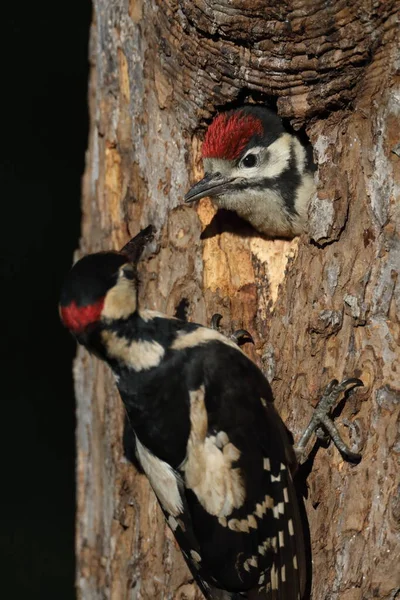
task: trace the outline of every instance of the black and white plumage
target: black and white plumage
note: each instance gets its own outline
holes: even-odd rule
[[[75,264],[65,281],[61,296],[60,311],[63,322],[86,348],[108,363],[116,377],[117,385],[126,410],[135,441],[137,458],[146,474],[195,580],[208,600],[296,600],[302,597],[305,583],[304,543],[298,504],[291,476],[296,463],[288,433],[274,406],[269,384],[260,371],[233,342],[215,330],[138,308],[136,270],[124,253],[108,252],[86,256]]]
[[[315,189],[314,176],[315,166],[313,162],[311,147],[303,145],[299,138],[286,131],[279,117],[264,106],[247,105],[243,107],[219,114],[210,125],[207,131],[202,148],[205,177],[191,188],[185,197],[185,202],[192,202],[207,196],[211,197],[217,207],[233,211],[253,225],[256,230],[271,237],[293,237],[300,234],[306,230],[307,217],[309,201]]]

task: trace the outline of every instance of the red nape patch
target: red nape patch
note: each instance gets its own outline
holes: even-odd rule
[[[85,306],[78,306],[74,300],[67,306],[60,307],[61,318],[65,326],[73,332],[76,333],[82,332],[87,326],[99,320],[104,304],[104,297],[95,303]]]
[[[219,158],[229,160],[237,159],[243,151],[252,137],[257,134],[263,136],[263,125],[260,119],[250,114],[247,114],[242,111],[237,111],[233,113],[222,113],[216,117],[207,130],[202,149],[203,158]]]

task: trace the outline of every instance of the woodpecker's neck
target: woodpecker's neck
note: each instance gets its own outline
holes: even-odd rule
[[[313,177],[307,174],[297,188],[292,188],[293,197],[282,196],[281,191],[274,185],[265,188],[261,185],[247,186],[246,189],[237,190],[214,199],[215,203],[219,208],[224,208],[236,212],[239,216],[248,221],[259,231],[270,236],[292,237],[300,234],[305,230],[309,200],[315,188]]]
[[[110,364],[116,376],[122,370],[127,369],[133,372],[141,373],[159,365],[162,360],[178,329],[184,327],[185,323],[176,319],[167,318],[164,314],[149,310],[139,310],[122,319],[106,319],[102,321],[101,328],[90,341],[90,349],[95,348],[95,352]]]

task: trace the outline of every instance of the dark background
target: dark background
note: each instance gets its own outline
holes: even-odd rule
[[[81,0],[60,4],[47,0],[40,3],[3,3],[1,11],[1,106],[0,179],[2,201],[1,266],[3,307],[1,311],[2,385],[1,413],[0,562],[1,579],[0,594],[6,600],[33,599],[70,600],[74,599],[74,523],[75,501],[74,479],[75,451],[74,447],[75,411],[71,367],[76,345],[59,323],[57,304],[62,279],[71,264],[73,251],[79,243],[80,217],[80,190],[88,132],[87,95],[88,61],[88,41],[91,7],[87,0]]]

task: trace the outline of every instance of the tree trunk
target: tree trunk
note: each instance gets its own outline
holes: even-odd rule
[[[159,234],[142,263],[141,304],[171,315],[185,301],[189,320],[207,324],[215,312],[223,314],[223,326],[229,331],[242,326],[253,334],[256,348],[245,349],[269,377],[279,410],[296,439],[306,425],[322,388],[334,377],[359,376],[365,384],[344,406],[337,425],[345,418],[350,426],[344,433],[364,456],[358,466],[347,464],[333,446],[315,451],[306,504],[312,540],[314,600],[388,600],[400,597],[399,566],[400,499],[398,482],[400,373],[400,287],[398,276],[400,261],[400,151],[394,152],[400,141],[400,105],[398,35],[398,2],[391,0],[324,1],[320,0],[129,0],[95,0],[90,52],[92,64],[90,90],[91,129],[83,189],[82,253],[121,247],[141,228],[152,222]],[[123,408],[108,369],[80,349],[75,366],[78,420],[77,588],[81,600],[201,599],[146,480],[122,455]],[[276,101],[278,114],[308,133],[318,165],[318,192],[311,205],[309,234],[290,242],[260,238],[250,228],[223,214],[215,217],[211,202],[202,199],[197,209],[183,205],[183,195],[201,174],[200,147],[206,125],[217,109],[253,101]]]

